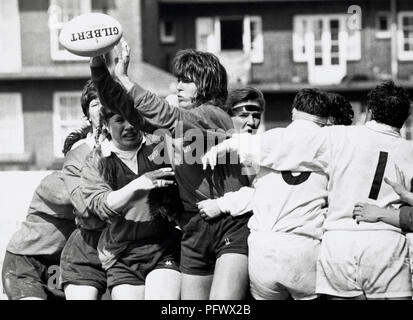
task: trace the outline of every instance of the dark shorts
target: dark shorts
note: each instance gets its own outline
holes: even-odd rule
[[[144,285],[147,275],[152,271],[158,269],[169,269],[179,271],[180,249],[180,243],[182,235],[181,231],[175,229],[171,232],[171,236],[165,239],[160,242],[143,244],[135,243],[131,243],[112,267],[107,270],[107,275],[108,287],[111,291],[113,287],[124,284],[135,285]]]
[[[4,291],[10,300],[18,300],[24,298],[38,298],[46,300],[65,300],[64,292],[60,289],[59,274],[59,261],[58,257],[40,256],[33,256],[17,255],[7,251],[3,262],[2,275],[2,280]]]
[[[95,287],[102,295],[106,290],[107,283],[106,278],[106,273],[103,269],[98,256],[97,247],[101,232],[82,229],[76,229],[69,238],[62,253],[60,265],[61,269],[61,281],[63,286],[68,284]]]
[[[186,274],[195,275],[210,275],[214,273],[216,260],[224,254],[233,253],[248,255],[248,248],[247,239],[250,232],[247,225],[249,219],[253,213],[247,213],[236,218],[229,215],[220,216],[220,218],[207,221],[201,218],[199,214],[195,214],[183,228],[183,237],[181,245],[181,272]]]

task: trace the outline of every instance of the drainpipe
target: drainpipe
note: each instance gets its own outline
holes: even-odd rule
[[[391,30],[390,28],[391,34],[391,72],[393,80],[397,80],[398,76],[398,59],[397,54],[398,56],[397,50],[398,40],[397,19],[397,0],[390,0],[391,16]]]

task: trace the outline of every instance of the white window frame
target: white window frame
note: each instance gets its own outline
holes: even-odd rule
[[[244,51],[250,54],[252,64],[253,63],[264,63],[264,46],[263,37],[262,24],[262,20],[261,16],[244,16]],[[258,28],[258,32],[254,40],[251,39],[251,32],[252,34],[251,25],[253,23],[257,24]],[[253,45],[255,45],[255,49],[254,51]]]
[[[17,117],[13,120],[11,120],[9,124],[5,121],[0,120],[0,126],[9,126],[15,129],[15,135],[17,143],[14,146],[15,150],[12,152],[2,152],[3,148],[0,148],[0,154],[24,154],[24,119],[23,114],[22,97],[21,93],[0,93],[0,96],[5,96],[12,97],[12,99],[15,99],[16,105],[15,103]],[[7,108],[11,108],[8,105]]]
[[[209,51],[215,54],[223,52],[221,48],[221,20],[228,20],[238,18],[243,20],[243,33],[242,37],[243,47],[242,51],[245,53],[250,55],[250,61],[253,63],[262,63],[264,60],[264,46],[263,41],[262,20],[261,16],[250,16],[247,15],[243,16],[226,16],[204,17],[197,17],[196,22],[196,47],[198,50]],[[209,24],[211,27],[210,33],[205,34],[207,37],[206,43],[201,43],[200,34],[200,30],[198,30],[198,24],[204,19],[205,25]],[[259,31],[256,36],[255,43],[256,49],[253,51],[251,40],[251,23],[256,23]]]
[[[398,27],[397,25],[398,33],[397,41],[398,43],[398,59],[402,61],[406,61],[413,60],[413,50],[409,51],[405,51],[404,48],[404,38],[402,26],[404,16],[405,17],[413,17],[413,11],[402,11],[398,13]]]
[[[54,153],[55,157],[60,158],[64,157],[62,152],[63,146],[62,142],[65,137],[62,137],[63,133],[61,129],[63,125],[73,125],[73,128],[76,129],[80,128],[82,124],[81,116],[83,116],[81,109],[80,103],[81,91],[61,91],[57,92],[54,92],[53,97],[53,137]],[[62,120],[60,116],[60,107],[61,109],[60,100],[61,97],[73,97],[77,99],[78,103],[79,116],[78,119],[66,120]]]
[[[315,14],[317,15],[310,14],[296,15],[293,18],[293,32],[292,36],[293,48],[293,62],[308,62],[311,57],[311,52],[307,51],[303,53],[301,49],[314,42],[314,35],[309,30],[309,28],[301,29],[304,24],[304,20],[307,26],[315,20],[322,18],[339,19],[344,26],[347,26],[348,15],[344,14]],[[344,32],[344,47],[346,61],[357,61],[361,60],[361,35],[360,30],[349,30],[346,28],[348,32]],[[353,50],[349,51],[349,41],[353,41]]]
[[[21,23],[18,0],[1,0],[0,7],[0,46],[1,50],[0,73],[10,73],[21,72],[22,66],[21,34]]]
[[[57,61],[86,61],[90,58],[75,55],[64,49],[59,49],[59,37],[60,31],[64,24],[62,21],[59,21],[59,17],[61,16],[62,12],[61,8],[56,4],[56,0],[49,0],[49,8],[48,12],[49,16],[49,24],[50,42],[51,56],[52,60]],[[87,13],[92,11],[91,2],[93,0],[79,0],[81,7],[79,15],[82,14]],[[73,1],[71,0],[65,0],[68,1]]]
[[[391,13],[388,11],[380,11],[376,13],[375,20],[375,27],[376,31],[375,36],[377,39],[387,39],[391,37],[390,27],[391,25]],[[387,17],[388,23],[388,29],[384,31],[382,31],[379,29],[380,23],[379,18],[384,16]]]
[[[160,39],[161,43],[165,44],[169,44],[177,42],[176,41],[176,24],[174,20],[161,20],[160,23]],[[173,25],[173,31],[172,35],[166,35],[166,22],[171,22]]]

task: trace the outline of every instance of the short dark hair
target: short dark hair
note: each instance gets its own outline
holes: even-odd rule
[[[197,88],[196,107],[204,103],[210,103],[219,107],[224,108],[225,102],[228,94],[227,87],[227,73],[224,67],[216,56],[211,53],[199,51],[192,49],[179,50],[173,59],[172,64],[173,74],[178,78],[185,78],[190,80],[195,83]]]
[[[318,89],[307,88],[309,89],[303,89],[298,92],[295,97],[293,103],[292,107],[299,111],[306,112],[306,113],[320,117],[329,117],[329,103],[328,98],[326,93]]]
[[[330,117],[332,117],[334,125],[351,125],[354,117],[354,112],[350,103],[345,97],[337,93],[328,93],[330,109]]]
[[[266,104],[263,93],[259,90],[253,87],[246,87],[234,89],[229,92],[228,97],[226,103],[226,109],[231,116],[233,115],[233,108],[237,103],[250,100],[250,101],[254,101],[258,103],[261,107],[261,111],[264,111]]]
[[[84,86],[83,89],[81,97],[81,105],[83,113],[88,119],[89,117],[89,106],[90,102],[98,98],[98,94],[96,88],[95,88],[92,80],[88,80]]]
[[[409,116],[410,114],[410,107],[411,101],[408,93],[403,87],[395,85],[393,81],[385,81],[378,85],[372,90],[368,94],[367,108],[372,111],[372,119],[378,122],[397,128],[401,128]]]

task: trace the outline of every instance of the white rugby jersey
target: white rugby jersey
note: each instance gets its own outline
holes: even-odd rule
[[[325,230],[389,230],[400,231],[400,229],[382,222],[357,224],[352,218],[354,205],[358,202],[365,202],[383,207],[400,205],[400,199],[390,186],[383,182],[383,178],[387,177],[391,180],[396,181],[396,163],[404,174],[409,189],[413,176],[413,143],[403,139],[397,129],[370,120],[365,126],[335,126],[322,128],[313,131],[302,129],[292,130],[294,126],[284,129],[274,129],[254,136],[242,135],[235,136],[230,143],[238,149],[242,161],[255,163],[276,170],[322,171],[329,176],[328,189],[328,199],[329,209],[324,225]]]
[[[251,209],[255,212],[249,222],[250,231],[291,232],[321,239],[323,219],[322,208],[327,206],[327,185],[328,179],[326,174],[322,172],[304,172],[278,171],[265,167],[260,167],[253,183],[253,188],[244,187],[237,192],[227,193],[224,197],[217,199],[220,209],[235,216],[246,212]],[[284,130],[289,131],[297,130],[310,132],[316,130],[320,130],[319,126],[308,120],[297,119]]]

